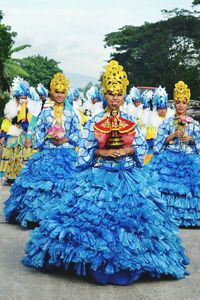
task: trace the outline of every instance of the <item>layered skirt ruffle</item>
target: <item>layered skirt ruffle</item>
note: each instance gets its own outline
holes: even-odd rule
[[[159,175],[159,191],[161,192],[163,200],[164,200],[169,210],[173,215],[176,220],[178,225],[183,227],[194,226],[200,226],[200,156],[196,154],[187,154],[183,152],[175,152],[166,150],[153,157],[152,161],[150,163],[146,168],[146,172],[152,173],[155,172]]]
[[[51,208],[58,203],[62,197],[63,190],[67,189],[70,183],[69,180],[73,178],[76,172],[75,167],[77,153],[72,149],[63,148],[59,149],[44,149],[40,152],[35,153],[23,169],[11,188],[11,194],[9,198],[5,203],[4,212],[5,217],[8,222],[19,222],[23,227],[27,227],[27,222],[35,223],[39,223],[40,220],[44,218]]]
[[[89,274],[98,282],[102,284],[111,283],[121,285],[130,284],[146,273],[153,277],[158,278],[163,275],[170,275],[176,278],[183,278],[187,273],[185,266],[189,259],[185,256],[181,241],[177,236],[177,227],[170,217],[160,198],[160,193],[156,191],[154,185],[156,181],[152,175],[150,187],[140,170],[119,170],[114,172],[98,168],[94,168],[80,172],[73,183],[73,189],[69,192],[63,193],[63,201],[51,211],[47,219],[40,222],[40,227],[31,232],[31,236],[26,248],[26,255],[23,259],[23,263],[28,267],[43,268],[49,268],[54,267],[67,269],[72,267],[78,275],[85,275]]]

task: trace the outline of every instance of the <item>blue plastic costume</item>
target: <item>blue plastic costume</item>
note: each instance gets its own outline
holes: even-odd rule
[[[128,115],[132,115],[137,121],[140,125],[140,118],[143,112],[143,107],[141,101],[141,94],[139,89],[133,86],[130,91],[128,95],[125,97],[125,101],[123,105],[122,106],[122,111],[128,112],[127,113]]]
[[[194,144],[186,143],[182,143],[178,138],[174,139],[172,143],[168,144],[165,141],[167,137],[174,132],[176,125],[177,127],[178,118],[172,116],[169,120],[165,121],[159,128],[154,147],[155,154],[157,153],[150,163],[147,167],[147,172],[157,172],[159,176],[159,189],[162,195],[163,200],[165,201],[170,211],[174,216],[179,226],[200,226],[200,151],[200,130],[198,122],[193,120],[187,124],[185,129],[186,133],[194,138]]]
[[[146,144],[140,133],[140,129],[136,126],[136,136],[132,146],[135,150],[135,155],[116,159],[100,158],[94,158],[94,152],[99,142],[95,139],[93,125],[103,118],[103,114],[99,114],[86,124],[83,130],[78,159],[78,166],[82,171],[77,175],[76,180],[72,185],[73,192],[68,192],[61,194],[64,199],[48,218],[41,222],[41,226],[32,232],[31,237],[26,249],[27,256],[23,261],[26,266],[38,268],[47,268],[51,266],[68,269],[72,265],[78,275],[91,274],[94,279],[102,284],[112,283],[122,285],[130,284],[146,273],[158,279],[163,274],[170,275],[177,278],[182,278],[186,275],[185,265],[188,261],[184,254],[183,249],[177,236],[177,227],[170,219],[165,207],[160,199],[160,195],[156,190],[153,176],[151,183],[142,175],[141,170],[134,166],[141,165],[146,148]],[[126,114],[121,117],[127,118]]]
[[[26,248],[27,256],[23,258],[23,262],[27,267],[44,268],[54,267],[67,269],[71,266],[78,275],[84,276],[90,274],[98,282],[102,284],[111,283],[121,285],[130,284],[146,273],[158,278],[163,274],[182,279],[187,273],[184,266],[189,262],[179,239],[177,235],[177,227],[170,219],[165,207],[160,199],[160,194],[155,188],[155,179],[152,175],[150,183],[140,169],[146,149],[146,143],[135,120],[119,111],[114,113],[109,107],[104,112],[100,113],[87,122],[82,132],[82,138],[80,142],[77,163],[80,171],[71,185],[71,190],[64,191],[59,205],[52,210],[47,219],[42,221],[39,228],[35,229],[32,233]],[[106,73],[109,77],[113,68],[114,75],[106,81],[110,84],[105,89],[114,95],[125,94],[123,83],[119,84],[120,80],[127,83],[126,76],[116,61],[112,61],[107,65],[111,72]],[[127,155],[113,158],[109,156],[95,156],[99,153],[110,153],[113,147],[121,147],[122,143],[126,151]]]
[[[155,171],[159,176],[159,189],[165,202],[169,210],[173,214],[178,225],[185,227],[192,226],[200,226],[200,144],[200,127],[197,121],[185,115],[191,95],[190,90],[186,84],[182,81],[178,81],[175,85],[173,96],[176,109],[176,114],[164,122],[159,128],[157,138],[154,146],[154,150],[157,154],[147,168],[147,172],[151,173]]]
[[[40,97],[41,103],[41,111],[45,106],[45,105],[48,100],[48,91],[44,86],[43,84],[39,83],[36,89],[37,89],[37,91]]]
[[[98,87],[94,86],[92,86],[86,93],[87,99],[84,104],[84,111],[87,116],[87,120],[91,119],[91,117],[96,115],[103,111],[104,101],[101,92]]]
[[[53,107],[43,109],[38,118],[37,125],[35,131],[35,143],[34,147],[41,150],[34,154],[29,162],[22,170],[11,189],[11,194],[9,198],[5,203],[4,213],[7,221],[16,221],[26,228],[28,222],[38,223],[44,217],[51,207],[53,205],[60,200],[63,190],[68,187],[69,178],[73,177],[75,173],[76,154],[75,147],[78,143],[80,126],[77,117],[72,109],[65,108],[61,108],[62,126],[65,130],[65,136],[70,140],[60,145],[54,145],[53,140],[48,138],[48,129],[52,127],[56,122],[56,103]]]
[[[63,187],[67,185],[68,179],[72,177],[75,172],[76,153],[74,149],[77,144],[79,135],[79,122],[74,112],[64,109],[64,126],[69,142],[58,146],[55,146],[50,139],[45,139],[48,129],[52,126],[54,119],[54,112],[53,108],[49,108],[43,110],[39,116],[35,133],[36,138],[34,147],[42,150],[34,154],[28,163],[22,170],[11,189],[11,194],[9,198],[5,203],[4,213],[7,221],[11,221],[15,220],[20,223],[23,227],[27,227],[27,221],[38,223],[43,218],[46,213],[44,206],[46,202],[51,207],[52,203],[56,203],[61,196]]]

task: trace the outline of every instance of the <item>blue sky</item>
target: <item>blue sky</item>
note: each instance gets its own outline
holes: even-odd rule
[[[13,31],[17,31],[16,46],[28,43],[33,46],[23,51],[17,57],[25,57],[29,55],[35,55],[39,54],[60,62],[59,66],[66,72],[77,73],[98,78],[106,61],[109,57],[110,52],[112,52],[111,48],[104,48],[104,38],[106,34],[117,30],[126,25],[131,25],[136,26],[141,25],[145,22],[155,22],[164,18],[160,10],[165,9],[170,10],[176,8],[191,9],[192,0],[135,0],[106,0],[56,0],[0,0],[0,8],[4,14],[3,23],[11,26]]]

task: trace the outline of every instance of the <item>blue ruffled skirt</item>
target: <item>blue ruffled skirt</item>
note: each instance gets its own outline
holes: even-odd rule
[[[185,267],[189,259],[185,256],[181,241],[177,234],[178,229],[174,222],[169,218],[169,214],[160,198],[160,193],[154,188],[155,180],[152,176],[150,188],[140,170],[117,170],[113,172],[99,168],[93,168],[81,172],[77,175],[76,180],[73,184],[73,192],[63,193],[63,199],[58,206],[53,209],[47,219],[40,222],[40,227],[31,232],[30,240],[26,247],[26,256],[22,259],[25,266],[39,268],[47,268],[54,267],[67,269],[72,267],[78,275],[83,276],[89,274],[98,282],[102,284],[111,283],[121,285],[126,285],[132,283],[146,273],[153,277],[158,278],[162,275],[170,275],[176,278],[183,278],[187,273]]]
[[[177,152],[166,150],[159,154],[154,156],[150,164],[145,167],[146,171],[150,173],[156,172],[159,177],[159,190],[162,194],[162,198],[165,202],[169,210],[173,215],[179,226],[187,227],[188,226],[200,226],[200,156],[196,154],[187,154],[184,152]]]
[[[42,151],[35,153],[22,170],[20,174],[15,181],[11,189],[11,194],[9,198],[5,203],[4,212],[5,217],[8,222],[19,222],[23,227],[27,227],[27,222],[37,223],[46,216],[52,206],[57,205],[62,197],[63,191],[69,187],[70,181],[74,176],[76,172],[75,167],[76,159],[77,155],[75,150],[67,148],[55,148],[51,149],[43,149]]]

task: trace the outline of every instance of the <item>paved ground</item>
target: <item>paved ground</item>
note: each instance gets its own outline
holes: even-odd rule
[[[23,230],[20,226],[8,224],[4,222],[2,214],[3,202],[9,195],[9,191],[8,187],[0,186],[0,300],[36,300],[45,299],[49,300],[53,299],[88,300],[165,300],[200,300],[200,229],[188,229],[181,230],[181,235],[184,245],[187,250],[187,255],[191,258],[191,263],[188,268],[191,273],[186,279],[180,280],[162,280],[158,281],[152,280],[141,280],[129,286],[123,287],[110,285],[106,286],[100,286],[89,280],[85,279],[81,279],[71,274],[57,273],[46,273],[24,267],[20,262],[23,252],[24,247],[29,235],[29,230]]]

